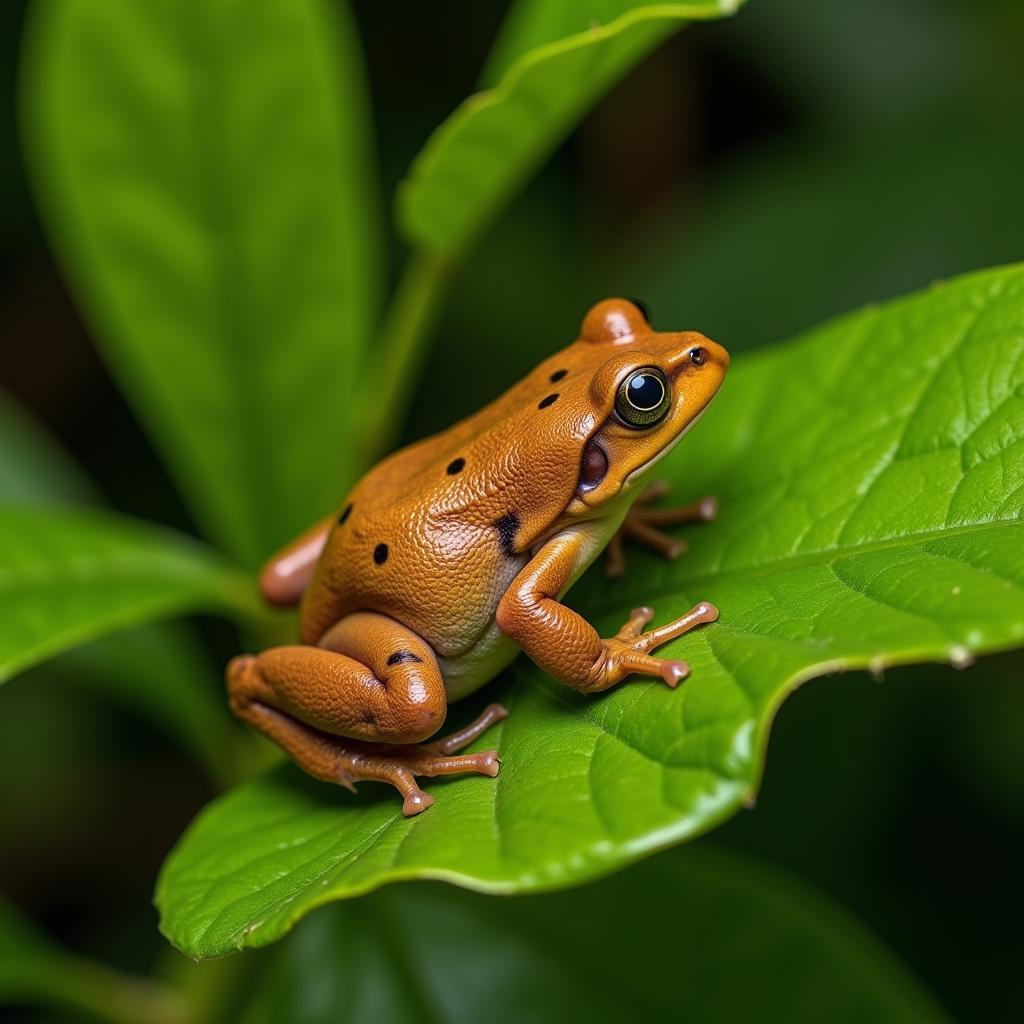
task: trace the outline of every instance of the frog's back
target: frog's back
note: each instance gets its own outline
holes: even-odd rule
[[[533,388],[523,389],[529,378],[489,406],[447,431],[399,451],[370,471],[349,495],[332,531],[302,604],[302,640],[313,644],[340,618],[355,611],[370,610],[389,615],[420,634],[441,657],[457,656],[469,650],[492,624],[497,603],[528,558],[530,545],[550,527],[571,499],[577,481],[580,425],[555,426],[564,422],[548,416],[543,436],[538,436],[538,420],[545,421]]]

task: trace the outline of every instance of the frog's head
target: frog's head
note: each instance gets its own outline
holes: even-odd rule
[[[553,380],[571,373],[577,380],[577,402],[589,406],[587,419],[592,426],[580,450],[579,484],[570,514],[587,515],[648,481],[652,467],[675,446],[708,406],[723,381],[729,361],[727,350],[696,331],[658,332],[652,328],[645,310],[635,301],[612,298],[596,304],[584,317],[577,342],[543,365]]]

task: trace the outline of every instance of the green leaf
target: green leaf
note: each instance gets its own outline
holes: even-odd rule
[[[662,649],[691,662],[692,676],[678,691],[638,680],[595,700],[559,687],[523,658],[480,698],[506,701],[511,716],[484,739],[502,755],[502,770],[494,783],[471,777],[432,786],[437,804],[417,818],[403,819],[394,794],[367,785],[360,801],[330,786],[298,784],[297,770],[254,781],[210,805],[190,828],[166,862],[157,892],[166,935],[191,955],[211,955],[275,940],[312,907],[399,879],[430,876],[495,893],[557,888],[610,872],[647,853],[706,831],[752,800],[760,777],[771,720],[783,699],[801,682],[830,671],[932,660],[966,664],[975,653],[1024,646],[1024,267],[978,273],[880,308],[855,313],[763,355],[742,357],[701,425],[664,465],[680,499],[717,492],[722,510],[716,523],[684,531],[692,550],[675,564],[633,551],[626,579],[613,584],[591,570],[569,598],[607,636],[640,604],[653,604],[663,622],[703,599],[719,605],[721,620]]]
[[[414,162],[398,194],[398,217],[401,230],[412,245],[446,257],[463,252],[482,228],[611,85],[676,30],[691,20],[716,18],[733,13],[743,0],[695,0],[689,3],[650,4],[616,0],[577,2],[557,5],[532,2],[515,6],[496,46],[487,76],[501,78],[494,87],[467,98],[431,137]]]
[[[193,633],[180,623],[160,622],[117,633],[71,651],[61,667],[77,683],[84,683],[153,719],[199,759],[215,777],[224,778],[231,774],[235,732],[229,722],[221,684]],[[0,393],[0,504],[85,503],[97,498],[94,488],[72,459],[7,397]]]
[[[124,974],[60,948],[21,916],[0,896],[0,1003],[44,1007],[84,1014],[88,1019],[121,1024],[137,1024],[140,1020],[156,1024],[182,1024],[189,1019],[184,1005],[176,994],[157,982]]]
[[[376,318],[379,259],[360,61],[346,7],[319,0],[274,0],[254,6],[241,0],[90,0],[89,4],[39,0],[26,40],[23,121],[36,189],[55,247],[106,360],[168,462],[205,532],[250,567],[338,501],[349,458],[344,440],[351,372]]]
[[[117,516],[93,511],[22,507],[0,507],[0,682],[35,663],[107,632],[194,610],[223,610],[259,614],[251,581],[200,544],[174,532]]]
[[[823,1019],[854,1024],[864,1021],[940,1022],[948,1017],[894,957],[851,916],[803,885],[757,861],[706,845],[658,858],[593,888],[524,900],[499,900],[442,886],[422,884],[384,891],[315,916],[288,941],[254,996],[244,1024],[287,1020],[293,1024],[326,1024],[377,1019],[393,1022],[492,1022],[669,1020],[791,1022]]]

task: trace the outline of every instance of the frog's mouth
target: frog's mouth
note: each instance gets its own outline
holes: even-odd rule
[[[674,449],[702,418],[710,406],[705,406],[669,444],[664,447],[657,453],[626,476],[623,482],[623,490],[629,490],[664,458],[671,453]]]

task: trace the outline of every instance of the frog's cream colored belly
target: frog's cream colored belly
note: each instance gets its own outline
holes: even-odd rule
[[[494,601],[490,622],[473,645],[456,656],[446,657],[439,654],[438,659],[449,701],[457,701],[477,690],[493,678],[513,661],[519,652],[517,645],[501,632],[493,618],[499,601]],[[592,562],[596,559],[620,525],[622,516],[571,528],[585,535],[585,541],[568,582],[557,597],[561,598]]]

